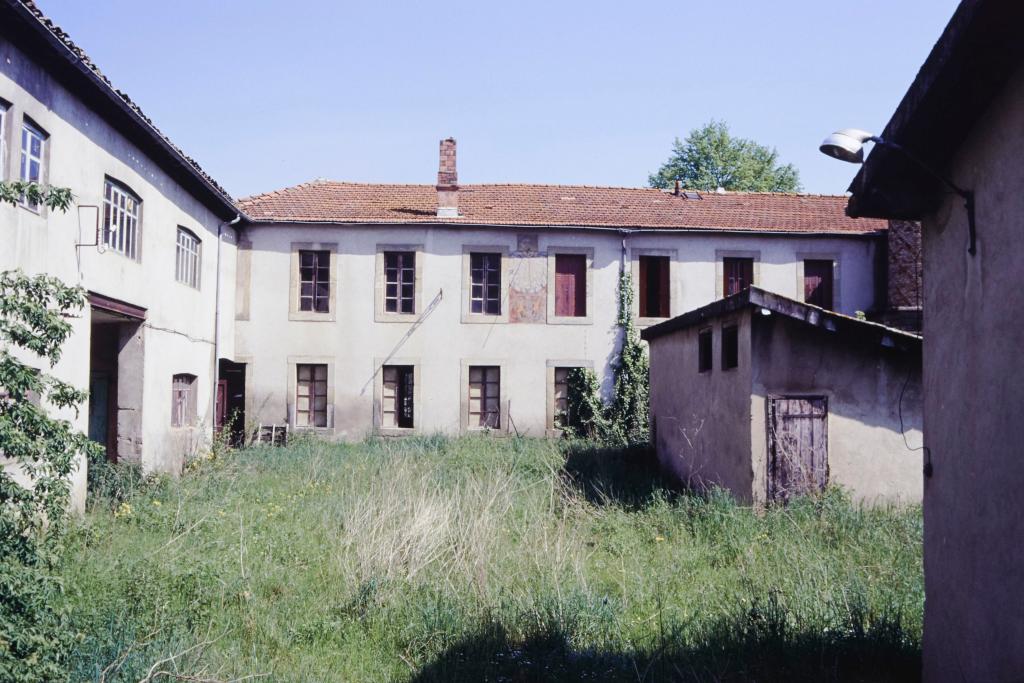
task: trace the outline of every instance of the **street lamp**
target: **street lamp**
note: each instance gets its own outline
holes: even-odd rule
[[[837,131],[826,137],[819,147],[820,151],[828,156],[850,163],[864,164],[864,143],[869,142],[895,150],[945,186],[949,188],[963,199],[968,218],[969,240],[968,253],[973,256],[976,252],[975,204],[973,191],[960,188],[947,178],[937,172],[899,144],[890,142],[863,130],[851,128],[845,128]]]

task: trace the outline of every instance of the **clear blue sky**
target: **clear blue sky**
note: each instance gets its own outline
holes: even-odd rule
[[[644,3],[624,1],[374,2],[231,0],[95,0],[39,0],[40,7],[85,49],[116,86],[127,92],[164,132],[237,197],[319,178],[372,182],[435,182],[438,139],[452,135],[458,139],[460,182],[525,182],[639,186],[667,157],[673,139],[713,118],[726,120],[735,134],[778,148],[782,160],[797,165],[806,192],[843,193],[855,168],[819,154],[817,144],[839,126],[881,130],[955,9],[957,0],[733,0]]]

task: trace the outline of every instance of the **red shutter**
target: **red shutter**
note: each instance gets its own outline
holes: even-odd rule
[[[833,297],[833,262],[829,260],[805,260],[804,265],[804,290],[805,302],[831,310],[834,304]]]
[[[647,317],[655,312],[649,311],[648,300],[648,277],[649,266],[648,268],[649,257],[639,257],[639,315],[642,317]]]
[[[565,316],[580,317],[586,315],[586,257],[581,255],[558,254],[556,258],[555,289],[555,316]]]
[[[739,292],[749,287],[753,284],[753,258],[725,258],[723,261],[723,295],[728,296]]]

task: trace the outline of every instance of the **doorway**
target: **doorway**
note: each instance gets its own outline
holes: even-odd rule
[[[226,427],[229,429],[229,442],[236,447],[245,445],[246,435],[246,414],[245,405],[246,375],[246,363],[238,363],[222,358],[219,362],[219,375],[216,404],[216,427],[219,432]]]
[[[771,397],[768,401],[768,462],[767,491],[769,500],[784,503],[793,497],[823,491],[828,482],[828,398],[821,396],[801,396],[797,397]]]

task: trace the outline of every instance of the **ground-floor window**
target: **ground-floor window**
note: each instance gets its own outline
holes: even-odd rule
[[[577,369],[572,367],[555,367],[554,372],[553,403],[553,426],[557,429],[563,429],[569,424],[569,376],[572,370]]]
[[[500,429],[500,368],[496,366],[469,366],[468,400],[468,426],[472,429],[488,428],[493,429]]]
[[[172,427],[181,427],[195,424],[197,409],[196,382],[197,376],[190,374],[182,373],[173,375],[172,382],[172,408],[171,423]]]
[[[297,364],[296,369],[297,376],[296,391],[295,421],[297,427],[327,427],[327,397],[328,369],[326,364]]]
[[[410,429],[414,427],[414,366],[408,365],[396,365],[392,366],[383,366],[381,416],[381,425],[385,428],[406,428]]]

